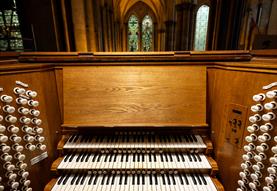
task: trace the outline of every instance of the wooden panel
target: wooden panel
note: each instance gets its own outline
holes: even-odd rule
[[[210,124],[212,132],[212,139],[214,144],[216,160],[218,162],[220,178],[226,191],[232,191],[237,189],[237,180],[240,179],[239,175],[240,169],[241,171],[240,165],[243,161],[242,159],[243,149],[231,144],[230,142],[226,141],[225,137],[228,120],[228,111],[225,107],[232,103],[248,107],[254,104],[252,100],[252,96],[262,91],[261,87],[277,80],[276,74],[258,72],[240,71],[234,71],[226,69],[208,69],[208,85],[209,89],[208,102],[208,106],[210,113]],[[243,138],[247,132],[246,128],[249,124],[247,119],[245,126]],[[244,146],[246,141],[241,140]]]
[[[64,100],[64,124],[70,126],[141,126],[161,126],[202,125],[206,123],[206,68],[202,66],[134,66],[123,67],[121,66],[100,66],[96,67],[72,67],[64,68],[63,74]]]
[[[18,73],[16,71],[5,73],[2,72],[0,75],[0,86],[4,88],[4,90],[0,95],[6,94],[11,95],[15,100],[16,96],[13,92],[13,88],[16,86],[14,81],[19,80],[28,84],[29,84],[30,89],[37,91],[38,95],[35,99],[39,101],[39,105],[38,108],[41,113],[39,117],[42,121],[41,127],[44,128],[43,136],[46,138],[45,143],[47,146],[48,158],[32,166],[30,164],[30,159],[42,153],[42,151],[37,151],[30,152],[25,149],[22,153],[26,155],[26,159],[24,160],[28,165],[27,172],[28,170],[30,174],[28,178],[31,180],[31,187],[36,191],[43,190],[45,184],[49,181],[51,177],[49,168],[50,169],[52,161],[57,157],[56,146],[59,139],[59,129],[61,122],[59,111],[58,98],[56,88],[55,75],[53,70],[51,71],[36,72]],[[4,161],[0,160],[0,176],[4,177],[5,170],[2,167]],[[20,130],[16,135],[23,137],[25,133]],[[16,109],[20,106],[13,101],[10,105],[14,106]],[[17,125],[21,130],[22,124],[18,122],[14,125]],[[22,140],[20,143],[21,145],[25,146],[26,142]],[[0,123],[6,126],[9,124],[3,121]],[[20,116],[16,110],[15,116],[18,118]],[[5,133],[9,136],[12,134],[6,131]],[[7,144],[11,145],[12,143],[10,140]],[[16,163],[17,161],[13,159],[12,163]],[[14,151],[10,151],[10,154],[14,154]],[[0,106],[4,105],[1,101]],[[16,179],[18,181],[20,177]],[[4,178],[4,183],[6,180]],[[17,170],[14,172],[17,173]]]

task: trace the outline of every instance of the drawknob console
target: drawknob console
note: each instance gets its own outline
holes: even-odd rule
[[[13,90],[13,94],[9,95],[6,92],[4,88],[0,88],[0,164],[1,164],[0,168],[4,175],[3,177],[0,177],[0,191],[7,190],[14,190],[31,191],[32,189],[30,180],[28,179],[29,175],[28,168],[30,168],[26,159],[26,155],[36,150],[44,151],[47,147],[44,143],[43,130],[40,126],[42,122],[39,118],[40,112],[38,109],[39,103],[36,99],[37,95],[37,91],[30,90],[28,84],[15,82],[17,86]]]
[[[249,118],[251,125],[247,127],[248,135],[244,138],[247,143],[243,148],[246,153],[242,155],[243,162],[241,165],[242,170],[239,174],[242,180],[238,180],[239,188],[237,188],[237,191],[243,191],[248,190],[257,191],[261,190],[266,191],[273,191],[277,189],[276,187],[277,175],[276,176],[277,168],[277,138],[276,133],[277,131],[275,127],[276,126],[277,92],[277,87],[272,82],[272,84],[263,88],[265,92],[254,95],[253,98],[254,104],[251,108],[252,115]]]

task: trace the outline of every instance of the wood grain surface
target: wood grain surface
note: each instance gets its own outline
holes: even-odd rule
[[[147,126],[179,124],[188,125],[206,124],[206,72],[205,67],[195,66],[132,66],[126,67],[118,66],[106,67],[108,66],[99,67],[76,67],[64,68],[63,74],[64,116],[64,124],[75,126],[98,126],[128,124],[143,124]]]

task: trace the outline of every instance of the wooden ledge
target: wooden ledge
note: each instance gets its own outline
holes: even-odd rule
[[[213,182],[218,191],[224,191],[224,187],[223,186],[219,181],[217,178],[212,178],[211,176],[211,179]]]
[[[213,149],[213,145],[211,140],[207,137],[203,137],[203,140],[207,147],[206,152],[205,150],[205,155],[210,155],[212,153]]]
[[[57,181],[57,179],[50,179],[52,180],[48,183],[47,184],[44,189],[44,191],[51,191]]]
[[[208,155],[207,159],[212,168],[210,175],[213,176],[214,176],[218,173],[219,169],[219,168],[216,161],[211,157],[209,156]]]
[[[51,169],[49,170],[54,171],[56,172],[58,167],[62,161],[64,157],[60,157],[54,161],[51,166]]]

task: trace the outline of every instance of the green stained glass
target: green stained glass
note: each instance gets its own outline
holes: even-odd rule
[[[137,17],[135,15],[131,15],[128,22],[128,50],[131,51],[138,51],[139,49],[139,23]]]
[[[152,18],[148,15],[147,15],[143,18],[142,23],[142,51],[151,51],[153,50],[152,46],[153,42],[153,23]]]
[[[195,37],[194,42],[194,50],[200,51],[204,51],[206,48],[206,42],[208,25],[209,11],[209,7],[206,5],[202,5],[198,10],[197,12],[196,21]]]
[[[13,0],[14,5],[11,9],[7,10],[1,10],[0,13],[0,51],[18,51],[23,50],[23,43],[22,36],[20,30],[19,21],[18,16],[16,10],[16,4],[15,0]]]

